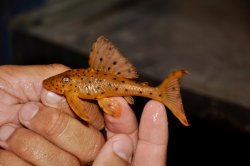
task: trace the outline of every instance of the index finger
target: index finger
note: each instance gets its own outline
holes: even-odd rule
[[[22,103],[30,101],[40,101],[40,94],[42,87],[42,81],[47,78],[53,75],[60,73],[69,69],[69,68],[63,65],[57,64],[53,64],[49,65],[29,65],[25,66],[9,65],[0,66],[0,89],[2,89],[6,93],[5,97],[7,95],[12,96],[16,98],[16,103],[10,103],[13,104],[17,104],[21,102]]]
[[[134,146],[135,147],[136,147],[138,136],[138,125],[136,117],[133,111],[130,107],[126,101],[123,97],[112,97],[120,103],[121,107],[121,113],[120,117],[113,117],[106,114],[104,116],[106,126],[107,136],[109,138],[117,134],[124,134],[128,135],[132,138]]]
[[[23,103],[30,101],[40,101],[42,97],[41,95],[42,85],[42,81],[46,78],[51,76],[62,72],[69,69],[69,68],[63,65],[57,64],[51,65],[28,65],[24,66],[12,65],[6,65],[0,66],[0,96],[1,100],[0,105],[0,124],[12,122],[13,123],[19,124],[18,117],[17,119],[18,111]],[[67,112],[70,112],[66,106],[66,102],[60,102],[64,109],[62,110],[67,110]],[[52,102],[51,98],[50,99]]]
[[[143,111],[140,123],[139,130],[139,138],[134,158],[134,165],[142,165],[146,166],[157,165],[165,165],[166,163],[167,148],[168,140],[168,125],[167,116],[165,108],[163,104],[156,101],[150,100],[146,105]],[[145,160],[140,160],[143,159]]]

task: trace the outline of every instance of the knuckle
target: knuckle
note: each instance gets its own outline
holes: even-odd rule
[[[12,153],[8,151],[0,149],[0,166],[6,166],[17,165],[17,161],[20,166],[25,164],[24,162]]]
[[[58,64],[56,63],[54,64],[49,64],[49,66],[53,69],[51,70],[55,70],[64,71],[70,69],[68,67],[62,64]]]
[[[9,143],[12,148],[10,149],[14,150],[15,149],[18,154],[25,154],[29,156],[30,154],[30,144],[27,139],[19,139],[21,135],[24,138],[30,138],[28,139],[32,140],[34,139],[34,135],[33,135],[28,131],[25,129],[21,128],[17,128],[15,132],[12,134],[14,134],[11,138],[9,142]]]
[[[0,149],[0,165],[3,165],[7,163],[5,162],[7,162],[11,159],[11,155],[10,152]]]
[[[31,166],[31,164],[20,158],[13,153],[8,151],[5,151],[0,149],[0,166]]]
[[[18,130],[17,128],[14,134],[9,141],[10,149],[12,151],[18,156],[19,156],[25,160],[32,162],[39,163],[41,163],[37,165],[44,165],[50,163],[59,163],[56,165],[72,165],[76,166],[80,165],[78,160],[77,159],[77,158],[70,154],[63,152],[62,150],[60,154],[58,153],[60,151],[52,146],[46,141],[45,143],[43,139],[43,138],[23,128],[19,128]]]
[[[49,153],[51,154],[49,155],[47,155],[46,158],[47,160],[52,162],[53,164],[56,160],[57,165],[66,166],[76,166],[80,165],[80,163],[78,159],[74,156],[73,155],[68,153],[64,153],[64,152],[60,154],[58,154],[58,151],[54,151]]]
[[[97,134],[100,134],[100,136],[96,135],[89,136],[91,135],[89,133],[88,138],[89,139],[87,143],[88,144],[85,144],[84,148],[80,148],[79,151],[79,155],[77,155],[81,161],[90,162],[94,160],[97,156],[99,153],[105,142],[104,138],[103,138],[100,133]]]
[[[32,156],[34,150],[32,146],[32,142],[33,144],[37,139],[36,135],[29,131],[29,130],[22,128],[17,128],[13,134],[7,142],[8,144],[8,149],[9,149],[19,156]],[[20,139],[21,138],[23,139]]]
[[[45,124],[44,133],[49,137],[55,137],[60,135],[64,132],[67,127],[69,123],[69,116],[68,116],[61,111],[54,111],[54,112],[50,114],[50,115],[47,119],[47,123]]]
[[[72,156],[70,157],[66,159],[65,158],[64,165],[67,166],[80,166],[80,164],[79,160],[75,157]]]

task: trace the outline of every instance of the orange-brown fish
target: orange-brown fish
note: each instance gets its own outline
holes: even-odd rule
[[[99,105],[103,110],[106,113],[115,117],[120,115],[121,110],[120,105],[117,101],[108,97],[119,96],[123,96],[131,105],[134,102],[132,96],[138,96],[147,97],[161,102],[172,111],[175,116],[187,127],[188,123],[183,108],[180,92],[180,78],[184,75],[188,73],[186,70],[180,70],[170,73],[166,79],[157,87],[151,87],[146,84],[148,83],[139,83],[131,80],[138,77],[137,73],[133,65],[125,58],[123,56],[117,48],[108,40],[102,36],[97,39],[97,41],[92,45],[89,62],[90,67],[87,69],[73,69],[44,80],[43,85],[46,89],[65,96],[70,107],[76,114],[84,120],[91,123],[95,119],[90,111],[98,109],[98,107],[94,107],[88,100],[97,100]],[[97,129],[102,127],[97,125]]]

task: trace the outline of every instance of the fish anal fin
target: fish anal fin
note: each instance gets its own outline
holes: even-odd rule
[[[65,95],[67,101],[70,107],[74,112],[75,114],[85,121],[89,123],[98,129],[102,129],[104,126],[104,120],[99,110],[99,108],[96,104],[83,100],[80,99],[75,93],[67,92]]]
[[[103,36],[102,36],[97,39],[97,41],[93,43],[90,54],[89,63],[91,69],[102,71],[111,74],[116,75],[127,78],[137,78],[138,76],[135,68],[121,53],[115,45]]]
[[[188,126],[189,126],[186,116],[184,112],[181,96],[180,91],[180,80],[184,75],[189,73],[188,71],[184,70],[177,70],[177,71],[170,73],[166,79],[164,80],[162,84],[161,84],[157,87],[159,90],[159,96],[160,96],[162,101],[172,112],[181,122],[183,125]]]
[[[98,99],[98,103],[105,113],[114,117],[119,117],[121,113],[121,105],[118,101],[111,98],[100,98],[102,99]]]
[[[134,101],[133,97],[129,96],[125,96],[124,99],[131,105],[135,104],[134,103]]]

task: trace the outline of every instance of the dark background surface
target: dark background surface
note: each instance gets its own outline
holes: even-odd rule
[[[13,3],[3,1],[1,21],[1,49],[1,64],[38,64],[61,63],[74,68],[87,67],[88,54],[91,44],[100,35],[104,35],[116,44],[130,61],[136,66],[140,76],[140,81],[146,81],[153,85],[159,84],[170,71],[183,68],[188,70],[192,73],[182,80],[182,94],[185,111],[192,126],[188,127],[183,127],[169,111],[168,113],[170,134],[168,156],[168,165],[191,165],[195,164],[204,165],[225,165],[235,163],[239,165],[248,165],[249,161],[248,152],[250,148],[250,97],[250,90],[249,86],[250,80],[250,58],[249,1],[215,0],[208,1],[202,0],[194,0],[188,1],[182,0],[154,1],[110,0],[106,1],[96,0],[71,0],[62,0],[34,1],[30,2],[26,0],[22,5],[21,9],[15,8],[20,1]],[[137,98],[133,110],[142,110],[143,106],[147,99]],[[138,119],[141,111],[136,111]]]

